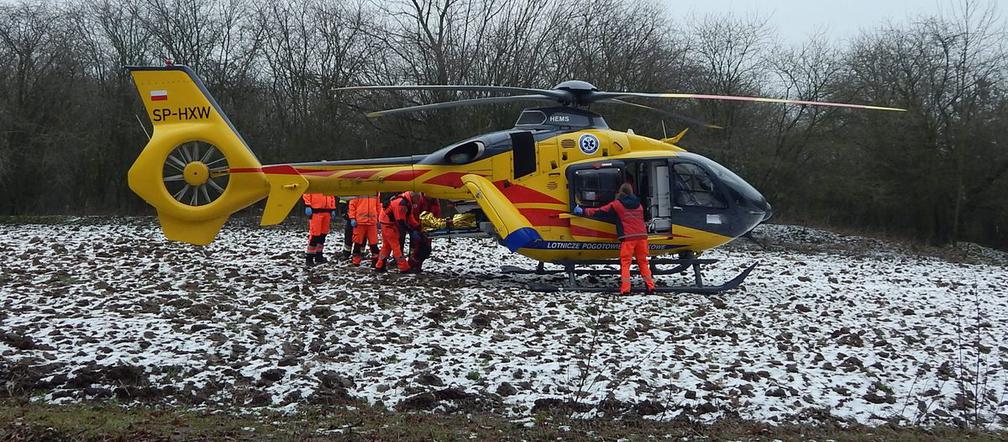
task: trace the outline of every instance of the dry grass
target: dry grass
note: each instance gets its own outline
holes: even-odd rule
[[[169,408],[123,408],[111,403],[60,406],[30,403],[24,400],[10,399],[0,403],[0,441],[95,440],[118,441],[193,440],[547,440],[614,440],[619,439],[640,440],[652,438],[735,440],[827,440],[848,441],[1005,440],[1008,434],[951,428],[915,428],[844,426],[837,424],[816,427],[798,426],[772,426],[760,423],[726,420],[709,425],[681,422],[627,421],[603,419],[584,420],[570,419],[561,413],[537,415],[534,423],[516,423],[499,416],[427,413],[395,413],[366,406],[317,408],[291,415],[269,413],[241,415],[226,413],[211,413]]]

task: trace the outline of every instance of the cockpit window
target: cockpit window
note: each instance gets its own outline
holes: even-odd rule
[[[673,177],[676,189],[675,195],[676,205],[688,207],[726,208],[727,204],[708,173],[702,168],[696,164],[681,162],[674,165],[675,176]]]

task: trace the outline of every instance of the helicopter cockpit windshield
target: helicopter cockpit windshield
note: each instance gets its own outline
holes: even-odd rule
[[[727,207],[729,200],[732,206],[745,208],[765,212],[769,215],[771,208],[763,195],[750,184],[729,169],[710,159],[700,155],[682,152],[676,157],[686,161],[677,161],[675,165],[677,175],[683,180],[676,184],[687,190],[681,198],[690,199],[699,204],[688,204],[706,207],[715,207],[720,208]],[[715,183],[719,183],[724,192],[715,191]]]

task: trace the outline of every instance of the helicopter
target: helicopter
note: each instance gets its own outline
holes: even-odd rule
[[[620,251],[614,223],[572,214],[575,206],[598,207],[613,200],[620,185],[630,183],[641,198],[648,229],[649,254],[657,274],[681,273],[692,268],[695,280],[690,285],[658,287],[658,292],[716,293],[737,288],[755,267],[755,262],[723,285],[704,285],[700,268],[717,260],[699,258],[701,253],[739,238],[772,216],[772,207],[760,192],[736,174],[716,162],[677,146],[685,131],[671,138],[656,139],[610,128],[602,116],[587,109],[592,103],[614,103],[653,109],[624,99],[633,97],[739,101],[839,107],[886,111],[903,109],[867,105],[766,98],[674,93],[608,92],[583,81],[564,81],[551,89],[466,85],[352,86],[338,91],[393,90],[451,90],[509,94],[392,109],[367,114],[372,117],[461,106],[517,102],[546,102],[546,106],[523,109],[513,127],[472,137],[443,147],[429,154],[397,157],[262,165],[195,72],[183,65],[128,67],[153,127],[153,133],[128,173],[128,186],[156,210],[166,239],[203,245],[211,243],[230,215],[266,198],[260,225],[280,224],[307,191],[344,197],[389,192],[414,191],[455,204],[456,210],[474,213],[480,222],[470,233],[489,235],[511,251],[539,261],[536,269],[505,268],[510,273],[566,273],[568,287],[589,291],[601,289],[578,284],[577,277],[587,265],[613,263]],[[564,286],[540,285],[536,289],[555,290]],[[562,270],[546,269],[546,263],[562,265]]]

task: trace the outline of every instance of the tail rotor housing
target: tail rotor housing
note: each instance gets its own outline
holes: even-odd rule
[[[269,192],[269,185],[258,160],[196,75],[186,66],[133,67],[129,69],[154,130],[152,137],[130,169],[128,175],[129,186],[137,194],[156,209],[165,235],[169,239],[203,245],[211,242],[230,215],[266,197]]]

